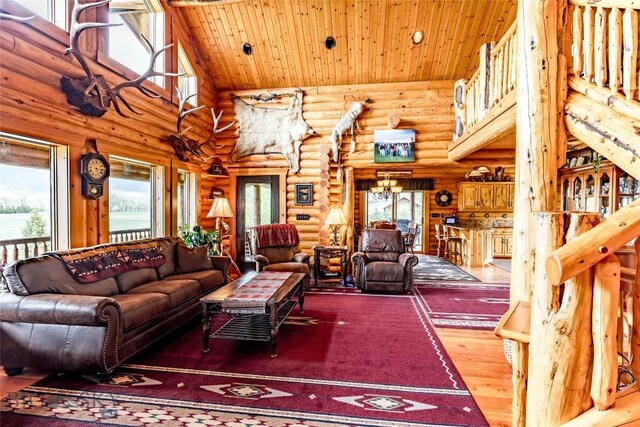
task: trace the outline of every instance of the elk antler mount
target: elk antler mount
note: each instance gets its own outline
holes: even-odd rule
[[[187,101],[196,95],[194,94],[185,98],[184,94],[176,86],[177,97],[179,102],[178,115],[176,123],[176,133],[171,135],[167,138],[167,142],[171,145],[178,159],[186,162],[190,161],[195,157],[204,162],[208,162],[217,156],[216,154],[208,156],[202,149],[208,142],[215,138],[217,134],[221,133],[235,124],[235,120],[222,128],[218,129],[219,122],[222,115],[222,111],[216,116],[215,111],[212,107],[211,111],[213,120],[212,133],[208,139],[201,143],[193,139],[189,138],[185,135],[191,128],[182,129],[183,120],[188,115],[205,107],[204,105],[185,110],[185,105]],[[214,151],[223,146],[213,146]]]
[[[74,0],[71,26],[69,34],[70,38],[70,47],[65,50],[65,54],[71,54],[76,58],[86,75],[86,78],[78,79],[65,76],[61,78],[62,91],[66,94],[68,103],[77,107],[85,116],[100,117],[104,115],[112,104],[117,112],[124,117],[128,117],[123,110],[121,104],[135,114],[139,114],[123,96],[121,91],[126,88],[135,88],[144,95],[153,98],[160,96],[142,85],[147,78],[157,76],[178,76],[181,74],[158,72],[154,70],[155,61],[163,52],[170,48],[172,43],[157,51],[154,49],[152,44],[142,35],[151,53],[148,69],[136,79],[125,81],[115,86],[110,86],[102,75],[93,73],[79,46],[79,37],[85,30],[93,28],[102,28],[122,25],[107,23],[88,22],[80,23],[80,16],[85,10],[102,6],[107,4],[112,0],[104,0],[80,5],[79,0]]]

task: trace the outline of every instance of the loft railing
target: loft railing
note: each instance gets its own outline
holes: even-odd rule
[[[454,86],[454,110],[456,118],[453,140],[472,133],[478,125],[490,112],[492,108],[506,98],[516,88],[517,72],[516,66],[517,46],[516,22],[514,22],[500,40],[496,43],[489,43],[481,46],[479,67],[468,81],[463,79],[456,82]]]
[[[639,51],[638,11],[640,7],[637,2],[613,0],[603,0],[596,5],[590,0],[571,0],[571,36],[573,41],[571,50],[573,74],[589,83],[593,83],[599,88],[607,88],[611,94],[623,93],[627,100],[640,100],[638,67]]]
[[[51,238],[48,236],[40,237],[16,239],[2,240],[0,242],[0,265],[6,265],[7,263],[31,257],[34,257],[46,252],[49,250]]]
[[[109,232],[109,239],[110,243],[120,243],[135,240],[143,239],[151,237],[151,228],[139,228],[137,229],[115,230]]]

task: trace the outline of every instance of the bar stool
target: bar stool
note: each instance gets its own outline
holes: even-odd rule
[[[435,236],[437,240],[437,255],[440,259],[444,256],[441,256],[441,251],[446,253],[446,242],[442,229],[442,225],[438,224],[435,224]],[[444,247],[442,250],[441,248],[444,243]]]
[[[458,265],[463,263],[462,252],[462,238],[460,237],[452,236],[450,230],[448,226],[444,225],[444,236],[446,243],[444,257],[445,259],[449,259],[454,265]]]

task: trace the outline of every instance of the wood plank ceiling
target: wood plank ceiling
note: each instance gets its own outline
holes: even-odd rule
[[[199,44],[214,84],[219,89],[244,89],[438,80],[453,80],[470,77],[478,65],[478,52],[482,43],[498,40],[515,19],[517,4],[515,0],[241,0],[226,3],[180,7],[194,38]],[[411,39],[414,31],[424,31],[424,40],[416,46]],[[335,37],[336,45],[331,51],[325,48],[324,41],[327,36]],[[246,41],[253,46],[253,55],[246,56],[241,47]]]

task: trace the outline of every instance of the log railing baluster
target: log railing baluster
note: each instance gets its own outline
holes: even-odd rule
[[[637,72],[638,42],[638,12],[631,9],[626,9],[622,17],[623,25],[623,90],[628,100],[634,99],[634,94],[637,88],[638,81]]]
[[[594,66],[595,82],[598,87],[602,88],[607,79],[606,70],[606,33],[605,29],[607,20],[605,8],[597,7],[595,15],[594,36]]]
[[[622,55],[622,13],[620,9],[615,8],[611,10],[609,15],[608,30],[608,51],[609,73],[609,86],[612,93],[617,93],[622,83],[622,63],[621,59]]]

